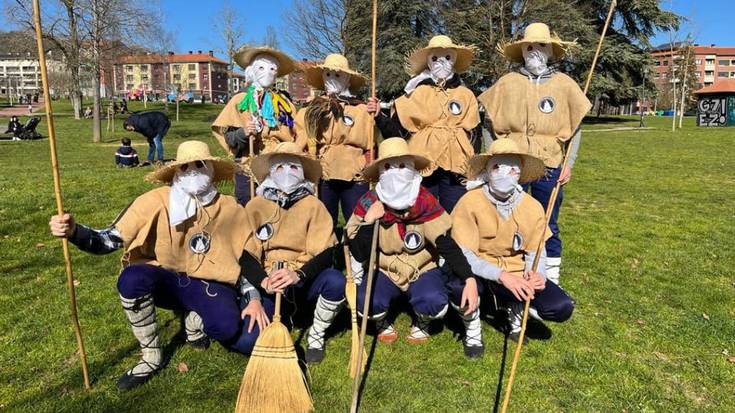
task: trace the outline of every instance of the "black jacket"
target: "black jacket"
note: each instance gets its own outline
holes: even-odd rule
[[[147,112],[131,114],[126,120],[126,124],[134,126],[135,131],[146,137],[149,143],[157,136],[160,135],[161,139],[165,136],[171,124],[170,120],[164,113],[157,111],[150,111],[152,112]]]

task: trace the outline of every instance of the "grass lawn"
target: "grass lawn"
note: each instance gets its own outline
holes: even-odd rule
[[[550,325],[553,335],[549,340],[534,340],[523,350],[510,411],[551,412],[707,412],[735,411],[735,357],[734,254],[735,161],[729,152],[735,129],[695,128],[693,118],[686,119],[684,129],[672,135],[669,118],[646,118],[646,130],[608,131],[615,127],[637,125],[637,117],[594,120],[584,126],[586,130],[572,181],[566,188],[561,220],[565,249],[562,282],[578,303],[573,318],[563,325]],[[146,385],[127,393],[117,392],[114,381],[137,360],[139,351],[119,304],[115,285],[120,253],[99,257],[72,250],[81,320],[93,383],[92,391],[84,391],[70,322],[60,242],[49,236],[47,220],[55,211],[47,141],[0,143],[0,411],[144,411],[231,411],[247,359],[215,345],[199,354],[182,345],[179,320],[169,311],[158,311],[169,366]],[[405,312],[398,319],[399,342],[375,347],[361,405],[363,412],[487,412],[492,410],[504,343],[502,335],[484,322],[485,357],[478,361],[466,361],[456,332],[457,321],[453,314],[426,346],[412,347],[404,341],[410,321]],[[58,143],[65,206],[82,223],[103,228],[136,196],[153,187],[141,179],[148,169],[117,170],[113,165],[113,154],[121,136],[130,136],[143,159],[148,148],[143,137],[130,133],[106,134],[103,144],[91,144],[91,120],[75,121],[67,104],[55,102]],[[340,327],[329,341],[324,363],[310,369],[311,387],[317,412],[347,412],[351,386],[347,373],[350,332]],[[167,157],[173,157],[178,142],[198,137],[222,154],[208,128],[222,106],[182,105],[181,123],[174,123],[164,142]],[[183,362],[189,367],[186,373],[176,368]],[[293,334],[305,344],[299,328]],[[38,129],[46,136],[45,119]],[[509,342],[508,363],[514,347]],[[345,313],[339,325],[346,328]],[[231,184],[221,189],[231,194]]]

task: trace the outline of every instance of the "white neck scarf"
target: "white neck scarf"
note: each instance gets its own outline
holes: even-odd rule
[[[199,205],[204,206],[209,205],[216,196],[218,192],[216,188],[212,183],[212,179],[214,175],[213,164],[207,160],[202,168],[197,168],[191,163],[186,171],[177,170],[172,183],[169,198],[169,222],[170,226],[175,226],[196,215]]]
[[[245,70],[246,81],[251,84],[260,89],[267,89],[274,85],[277,76],[278,68],[278,61],[270,55],[265,54],[261,54],[256,56],[252,62]]]
[[[432,79],[438,85],[442,85],[454,76],[454,66],[456,62],[456,51],[452,49],[434,49],[427,57],[427,69],[426,69],[411,79],[409,81],[404,88],[405,94],[410,95],[420,83],[427,79]]]
[[[379,181],[375,187],[379,200],[394,210],[405,210],[412,206],[415,202],[419,192],[422,178],[415,168],[412,157],[398,157],[384,162],[380,167]],[[389,169],[385,169],[387,164]]]

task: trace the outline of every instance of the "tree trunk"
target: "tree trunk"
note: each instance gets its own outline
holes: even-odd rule
[[[93,97],[94,95],[93,108],[93,137],[92,141],[96,143],[101,142],[101,110],[100,87],[100,74],[99,70],[95,70],[94,82],[94,90]]]
[[[75,119],[79,120],[82,116],[82,99],[83,95],[81,90],[80,61],[80,47],[78,31],[78,25],[76,11],[74,5],[74,1],[64,1],[68,18],[69,30],[69,38],[70,42],[69,51],[67,55],[67,67],[71,73],[71,77],[70,94],[72,102]]]

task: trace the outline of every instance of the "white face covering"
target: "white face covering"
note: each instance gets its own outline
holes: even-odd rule
[[[325,70],[322,74],[326,94],[345,95],[349,95],[350,75],[337,71]]]
[[[212,162],[204,161],[199,168],[196,161],[178,167],[174,176],[169,197],[169,222],[172,227],[196,215],[198,204],[205,206],[209,204],[217,194],[217,189],[213,184],[214,168]]]
[[[446,80],[451,78],[454,74],[454,65],[456,62],[456,51],[452,49],[434,49],[427,57],[427,65],[432,77],[436,80]]]
[[[541,75],[547,71],[547,65],[549,57],[553,55],[553,46],[549,43],[529,43],[522,46],[523,57],[525,62],[525,68],[531,73],[537,76]]]
[[[270,55],[265,54],[261,54],[256,56],[252,62],[245,70],[246,81],[258,88],[266,89],[272,86],[275,82],[278,70],[278,61]]]
[[[395,210],[404,210],[412,206],[415,202],[418,195],[422,178],[415,168],[413,159],[409,156],[391,159],[380,164],[379,181],[375,188],[379,199],[389,207]]]
[[[491,158],[487,166],[487,173],[489,177],[488,187],[490,191],[497,199],[502,200],[508,199],[517,190],[523,190],[518,184],[520,176],[521,166],[521,162],[519,157],[515,155],[496,155]]]
[[[275,187],[286,194],[291,194],[303,184],[305,180],[303,166],[298,158],[286,155],[276,155],[271,158],[271,163],[269,177],[272,181]]]

